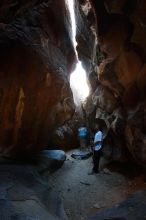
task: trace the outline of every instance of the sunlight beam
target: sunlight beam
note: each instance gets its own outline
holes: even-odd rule
[[[88,81],[85,70],[84,69],[82,65],[81,61],[78,60],[78,54],[76,48],[77,44],[76,39],[76,22],[74,8],[74,0],[65,0],[66,2],[66,4],[70,14],[71,23],[72,27],[72,40],[74,47],[78,62],[77,62],[75,70],[71,73],[70,80],[70,85],[73,93],[74,101],[77,106],[80,105],[85,101],[89,94],[89,88]]]

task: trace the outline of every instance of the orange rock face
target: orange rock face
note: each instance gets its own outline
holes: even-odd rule
[[[68,79],[69,78],[69,74],[68,70],[75,61],[75,56],[69,35],[70,27],[68,27],[68,33],[64,21],[65,17],[65,6],[62,1],[58,5],[56,0],[53,4],[41,4],[36,7],[31,9],[27,12],[23,12],[21,16],[17,16],[17,20],[12,16],[13,23],[8,20],[9,23],[2,30],[0,36],[0,98],[0,147],[2,155],[28,155],[36,153],[39,150],[49,146],[51,134],[60,124],[64,124],[66,120],[70,120],[74,111],[74,105]],[[70,60],[70,64],[67,63],[69,54],[70,57],[72,53],[72,60]],[[7,3],[7,10],[9,11],[9,7],[13,1]],[[17,8],[23,7],[23,4],[19,4]],[[60,103],[60,108],[56,107]],[[58,7],[60,7],[60,12],[58,11]]]
[[[97,69],[97,82],[98,80],[96,91],[98,91],[103,85],[105,89],[98,92],[98,102],[94,103],[96,114],[93,116],[100,118],[106,122],[106,125],[104,129],[105,133],[105,148],[110,149],[114,152],[115,151],[119,152],[119,160],[122,159],[122,152],[127,149],[135,160],[140,164],[146,167],[146,135],[145,116],[146,112],[145,109],[146,99],[145,95],[146,87],[146,70],[145,66],[146,62],[146,24],[145,26],[146,18],[146,6],[145,1],[137,2],[139,1],[117,0],[110,0],[98,1],[92,0],[97,16],[97,62],[98,60]],[[113,110],[108,112],[108,105]],[[111,95],[105,95],[105,90]],[[94,99],[94,93],[92,97]]]
[[[77,136],[75,132],[76,123],[73,122],[73,117],[75,110],[72,93],[70,88],[69,79],[69,75],[74,68],[77,61],[71,38],[71,24],[69,14],[64,0],[44,1],[29,0],[25,1],[4,0],[0,2],[0,151],[2,156],[29,156],[35,154],[40,150],[47,147],[62,148],[70,149],[77,141]],[[90,28],[85,18],[81,12],[77,0],[76,9],[76,14],[79,22],[78,29],[78,37],[84,46],[79,47],[80,52],[79,55],[80,59],[84,59],[84,65],[89,71],[91,64],[91,60],[95,38],[92,33]],[[60,138],[58,130],[61,130],[63,139]],[[70,144],[70,139],[74,139],[74,143]],[[92,45],[88,45],[86,41],[91,42]],[[87,38],[83,39],[85,34]]]

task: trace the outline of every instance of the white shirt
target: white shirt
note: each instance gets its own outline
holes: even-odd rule
[[[95,135],[94,139],[94,143],[98,142],[99,140],[101,142],[102,140],[103,135],[101,131],[98,131]],[[100,144],[96,144],[94,148],[95,151],[99,151],[97,150],[101,149],[102,145],[101,147],[101,143],[99,143]]]

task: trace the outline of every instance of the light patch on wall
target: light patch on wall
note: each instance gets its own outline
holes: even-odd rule
[[[18,101],[16,108],[15,119],[15,124],[14,131],[13,140],[13,144],[16,144],[18,136],[18,133],[21,126],[22,119],[24,108],[24,101],[25,97],[23,88],[20,88],[19,94]]]
[[[49,74],[48,72],[46,75],[46,85],[47,87],[51,86],[51,80],[52,82],[51,76],[50,72]]]

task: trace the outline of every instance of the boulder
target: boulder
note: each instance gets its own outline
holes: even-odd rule
[[[41,172],[53,172],[57,169],[61,167],[66,159],[66,155],[64,151],[60,150],[44,150],[40,152],[37,156],[35,160],[36,160],[37,168],[38,171]]]

